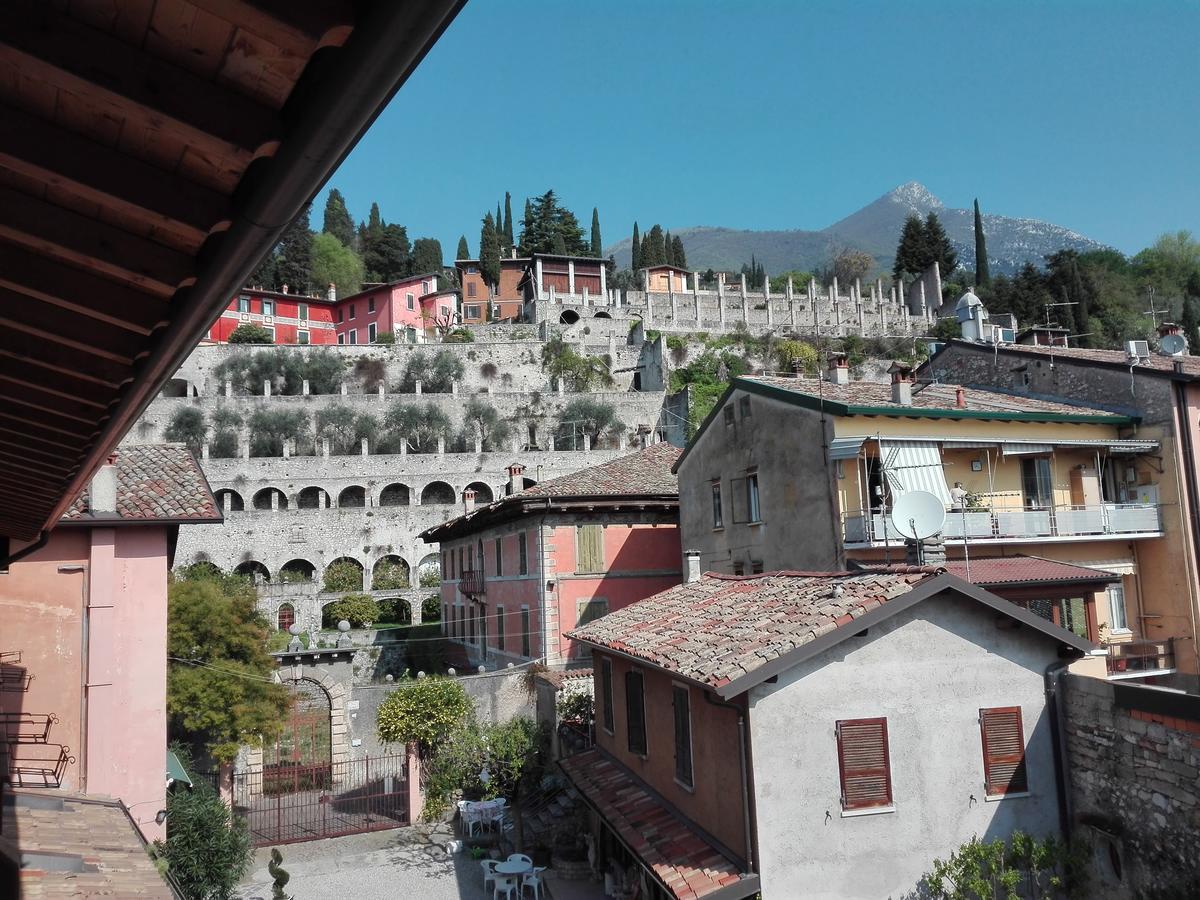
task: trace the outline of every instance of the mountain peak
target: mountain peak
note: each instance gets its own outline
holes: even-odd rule
[[[944,204],[923,185],[916,181],[912,181],[895,188],[884,197],[915,212],[923,213],[944,208]]]

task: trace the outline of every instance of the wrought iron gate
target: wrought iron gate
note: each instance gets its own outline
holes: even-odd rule
[[[407,756],[400,754],[313,765],[295,765],[277,764],[235,773],[233,783],[234,810],[247,821],[253,843],[257,846],[303,841],[392,828],[408,824]]]

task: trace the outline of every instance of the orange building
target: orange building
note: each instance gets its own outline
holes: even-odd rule
[[[514,321],[520,317],[524,300],[520,285],[530,264],[530,258],[513,256],[500,260],[500,283],[493,293],[481,274],[479,259],[465,259],[456,261],[462,293],[462,323],[467,324],[479,324],[489,321]]]

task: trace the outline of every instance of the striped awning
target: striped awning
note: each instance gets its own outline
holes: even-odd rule
[[[1003,456],[1024,455],[1034,455],[1049,454],[1053,452],[1054,448],[1054,444],[1022,443],[1015,442],[1002,444],[1001,448]]]
[[[867,438],[863,437],[853,437],[851,438],[836,438],[832,440],[829,450],[829,459],[834,460],[852,459],[857,457],[863,444]]]
[[[942,464],[941,450],[937,441],[901,441],[881,440],[881,457],[885,474],[894,497],[916,491],[922,491],[934,494],[946,505],[950,505],[950,495]]]

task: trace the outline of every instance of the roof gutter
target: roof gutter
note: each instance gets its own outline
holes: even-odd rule
[[[348,41],[340,48],[324,48],[313,54],[280,115],[286,134],[275,157],[257,159],[245,172],[232,201],[232,223],[225,233],[212,235],[200,251],[196,287],[178,290],[169,305],[179,314],[156,336],[150,354],[140,361],[139,372],[96,437],[43,527],[54,525],[99,466],[182,363],[245,280],[304,206],[315,196],[459,12],[467,0],[425,0],[419,3],[378,2],[356,5],[361,11]]]

